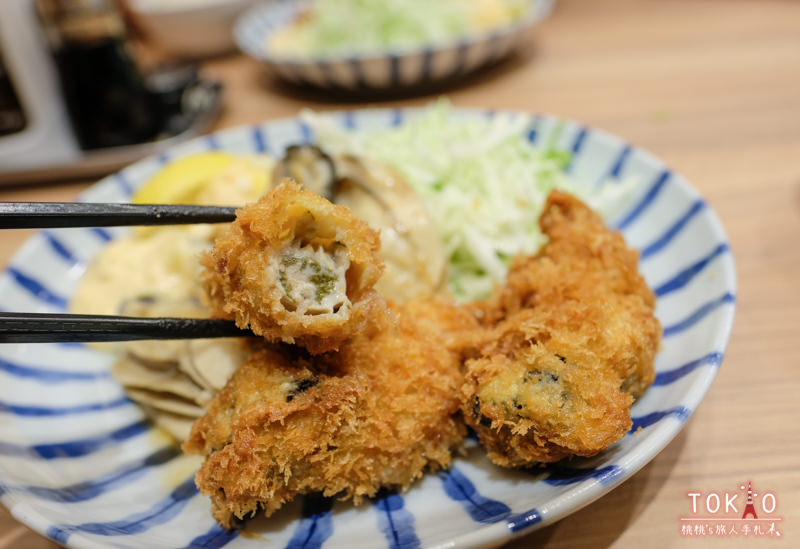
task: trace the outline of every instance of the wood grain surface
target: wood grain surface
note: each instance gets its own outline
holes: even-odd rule
[[[679,516],[689,512],[687,492],[732,491],[744,480],[777,494],[783,547],[800,547],[800,360],[800,54],[800,3],[789,1],[559,0],[555,13],[531,37],[523,51],[506,62],[445,91],[456,106],[521,109],[557,114],[608,130],[654,153],[692,182],[721,217],[733,249],[739,280],[736,320],[730,344],[719,374],[704,401],[674,441],[646,467],[610,494],[552,526],[512,541],[507,547],[585,548],[668,547],[771,547],[775,540],[746,538],[681,538]],[[352,101],[277,85],[255,62],[238,55],[206,62],[203,69],[226,82],[226,106],[219,128],[295,114],[302,106],[323,110],[355,106]],[[56,547],[0,510],[0,549]],[[91,182],[0,190],[0,200],[70,200]],[[0,265],[5,264],[30,232],[24,231],[0,234]],[[419,105],[445,89],[424,96],[370,100],[385,106]]]

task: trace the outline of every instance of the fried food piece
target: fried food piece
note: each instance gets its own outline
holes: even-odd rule
[[[484,327],[477,334],[477,356],[466,362],[466,379],[462,391],[462,410],[467,423],[474,428],[493,462],[502,466],[519,467],[555,461],[570,455],[591,456],[608,447],[631,429],[630,405],[654,380],[653,362],[661,337],[661,327],[654,315],[655,297],[637,270],[638,254],[626,246],[622,236],[607,229],[599,216],[571,195],[555,191],[550,195],[539,225],[550,241],[537,255],[515,259],[506,282],[491,300],[472,307]]]
[[[425,471],[448,467],[466,432],[458,413],[458,390],[462,381],[459,356],[440,343],[448,334],[475,323],[468,313],[448,304],[436,302],[413,304],[394,308],[392,317],[384,316],[341,345],[339,353],[311,356],[287,346],[262,350],[250,358],[235,374],[211,404],[206,415],[195,423],[183,450],[207,456],[196,477],[198,488],[212,500],[214,517],[227,528],[262,508],[268,516],[297,495],[311,492],[351,499],[357,504],[384,487],[405,489]]]
[[[251,329],[269,340],[300,344],[315,354],[338,348],[340,342],[359,330],[367,318],[365,311],[373,306],[368,302],[383,301],[372,288],[381,276],[383,264],[378,255],[379,235],[344,207],[335,205],[288,179],[254,203],[237,211],[237,218],[216,242],[213,249],[200,259],[204,267],[204,283],[214,315],[235,319],[238,326]]]

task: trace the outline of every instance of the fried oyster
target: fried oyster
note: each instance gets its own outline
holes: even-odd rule
[[[493,462],[504,467],[521,467],[558,460],[571,455],[592,456],[624,436],[631,427],[630,405],[654,380],[653,362],[661,337],[661,327],[654,315],[655,297],[637,270],[638,254],[626,246],[622,236],[607,229],[601,218],[576,198],[554,190],[549,197],[539,225],[550,240],[536,256],[516,258],[505,282],[490,300],[472,307],[483,327],[473,335],[477,341],[475,356],[466,362],[466,378],[462,390],[462,410],[467,423],[474,428]]]
[[[654,313],[655,297],[637,271],[638,256],[585,205],[567,194],[552,192],[539,224],[550,241],[537,255],[515,259],[506,281],[487,301],[460,307],[439,299],[388,305],[370,289],[381,270],[374,261],[370,232],[353,223],[317,214],[326,208],[336,208],[319,197],[310,198],[293,183],[284,183],[263,202],[242,211],[233,228],[206,258],[208,290],[221,309],[274,340],[294,341],[308,348],[278,343],[266,344],[235,373],[194,426],[183,450],[206,456],[195,482],[211,500],[214,517],[227,528],[262,509],[267,516],[298,495],[315,492],[359,502],[385,488],[405,489],[426,471],[448,467],[464,439],[467,424],[475,429],[492,462],[505,467],[525,467],[574,455],[592,456],[620,439],[631,428],[630,405],[654,380],[653,362],[662,331]],[[335,237],[352,256],[344,277],[357,321],[349,320],[332,331],[313,314],[307,323],[273,307],[293,296],[281,279],[281,273],[295,281],[295,271],[281,271],[284,258],[317,257],[297,254],[307,246],[335,256],[339,248],[305,236],[346,225],[349,232]],[[297,203],[313,205],[307,212],[286,207]]]
[[[338,348],[340,342],[358,330],[366,320],[365,312],[373,301],[382,301],[372,288],[381,276],[383,264],[378,255],[379,236],[347,208],[335,205],[290,180],[285,180],[257,202],[238,210],[236,219],[216,242],[213,249],[202,257],[201,262],[205,268],[204,282],[214,315],[234,319],[238,325],[270,340],[301,344],[314,354]]]
[[[196,477],[197,487],[212,500],[214,517],[226,528],[261,509],[268,516],[297,495],[313,492],[351,499],[357,504],[385,487],[405,489],[425,471],[447,468],[466,431],[458,415],[458,390],[462,381],[459,355],[441,344],[448,334],[473,325],[473,319],[463,311],[447,303],[431,302],[394,307],[392,316],[379,315],[366,328],[340,346],[339,352],[313,356],[288,346],[265,348],[253,356],[239,369],[209,407],[207,414],[196,422],[183,450],[207,456]]]

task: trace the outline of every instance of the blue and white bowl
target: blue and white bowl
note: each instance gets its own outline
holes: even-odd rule
[[[732,326],[736,296],[735,267],[725,234],[715,213],[687,181],[650,154],[604,132],[552,117],[512,113],[525,119],[530,141],[547,142],[554,137],[558,146],[574,153],[569,169],[576,179],[610,186],[632,177],[641,182],[633,195],[622,199],[619,217],[611,221],[641,253],[640,269],[657,295],[656,313],[664,328],[663,346],[656,358],[656,383],[632,406],[633,426],[629,434],[602,454],[526,472],[495,468],[474,441],[450,471],[428,475],[403,494],[388,494],[358,508],[347,502],[302,497],[268,519],[256,519],[247,526],[257,537],[223,531],[211,518],[209,501],[197,491],[192,478],[200,460],[179,453],[108,374],[113,357],[79,344],[0,345],[0,499],[16,518],[54,540],[74,548],[196,548],[277,546],[294,548],[415,547],[442,548],[492,547],[561,519],[613,489],[645,465],[668,444],[699,405],[720,366]],[[41,231],[23,245],[0,278],[0,311],[63,312],[88,261],[123,229],[67,229]],[[125,201],[168,161],[180,156],[214,148],[240,152],[281,152],[290,143],[314,141],[312,130],[299,119],[286,119],[225,131],[176,146],[169,154],[145,159],[98,183],[81,197],[88,202]],[[342,113],[338,118],[347,129],[386,127],[401,123],[413,110],[361,110]],[[483,111],[463,110],[461,116],[497,116]]]
[[[460,77],[504,58],[518,45],[529,30],[552,11],[554,0],[530,0],[531,7],[523,18],[509,25],[491,32],[469,36],[457,41],[400,50],[390,50],[373,54],[357,54],[311,58],[294,57],[276,54],[268,50],[266,44],[270,34],[290,23],[310,4],[306,1],[276,0],[252,7],[239,18],[234,28],[234,39],[241,50],[264,63],[279,77],[294,84],[324,88],[351,90],[368,90],[413,88]]]

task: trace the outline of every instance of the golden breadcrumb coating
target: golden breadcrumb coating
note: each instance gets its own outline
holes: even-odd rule
[[[196,422],[183,450],[207,456],[196,477],[197,487],[212,500],[214,516],[225,528],[262,508],[267,516],[298,495],[318,491],[325,495],[351,499],[357,504],[384,487],[405,489],[425,471],[449,467],[453,451],[459,448],[466,430],[458,415],[459,403],[458,391],[462,381],[459,355],[442,345],[442,338],[475,323],[468,313],[442,301],[392,307],[392,316],[380,316],[350,340],[343,342],[338,352],[312,356],[288,346],[265,349],[255,354],[239,369],[209,407],[207,414]]]
[[[622,236],[607,229],[600,218],[579,200],[554,190],[539,222],[550,242],[535,256],[516,258],[506,281],[487,301],[461,307],[440,299],[388,305],[369,289],[380,273],[370,232],[343,218],[318,214],[335,206],[312,204],[313,222],[286,205],[315,203],[294,185],[285,182],[276,194],[245,210],[206,259],[208,292],[223,312],[275,340],[296,341],[309,349],[283,344],[264,345],[233,376],[195,424],[183,450],[206,456],[195,480],[201,491],[211,498],[214,517],[226,528],[262,509],[268,516],[299,494],[315,492],[360,502],[383,488],[405,489],[426,471],[448,467],[466,432],[465,423],[474,428],[494,464],[521,468],[574,455],[592,456],[620,439],[631,427],[630,405],[654,380],[653,362],[662,331],[654,315],[655,297],[637,271],[638,253],[627,248]],[[352,256],[346,278],[348,294],[361,317],[325,333],[330,324],[305,323],[274,307],[282,301],[274,286],[289,294],[269,258],[283,258],[287,249],[294,254],[313,242],[305,237],[321,227],[336,232],[324,242],[342,242]],[[321,245],[326,254],[336,254],[336,247]]]
[[[216,241],[213,249],[200,259],[204,268],[204,283],[214,315],[235,319],[238,326],[250,329],[269,340],[300,344],[314,354],[336,349],[341,341],[358,330],[366,320],[365,308],[369,302],[382,301],[372,288],[381,276],[383,264],[378,255],[380,243],[378,234],[357,218],[345,207],[335,205],[290,180],[285,180],[257,202],[238,210],[236,219]]]
[[[462,409],[466,422],[475,429],[491,460],[498,465],[517,467],[558,460],[570,455],[591,456],[608,447],[631,429],[630,404],[654,381],[653,361],[660,342],[661,327],[654,315],[655,297],[637,270],[638,254],[626,246],[622,236],[607,229],[601,218],[576,198],[555,190],[549,197],[539,225],[550,240],[536,256],[516,258],[505,283],[489,301],[471,306],[484,327],[471,335],[476,341],[476,355],[466,362],[466,377],[462,392]]]

